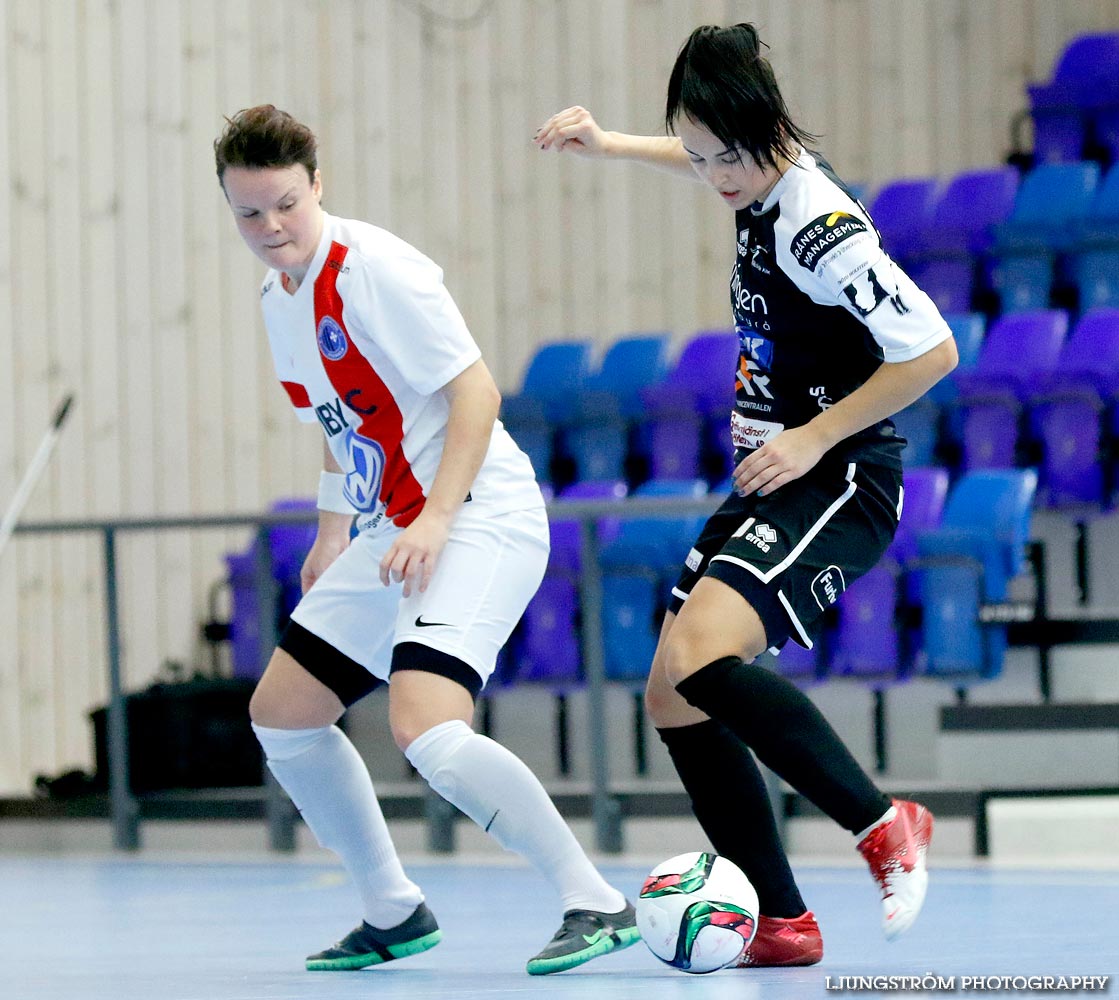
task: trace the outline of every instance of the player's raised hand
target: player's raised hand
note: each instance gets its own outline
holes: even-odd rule
[[[565,151],[584,156],[606,156],[610,153],[608,133],[601,129],[589,111],[580,106],[574,106],[559,112],[548,119],[537,131],[532,141],[541,150]]]
[[[426,516],[424,512],[398,537],[383,558],[380,565],[380,578],[383,585],[403,582],[403,597],[409,597],[413,591],[424,592],[430,583],[439,556],[447,542],[451,524],[436,517]]]

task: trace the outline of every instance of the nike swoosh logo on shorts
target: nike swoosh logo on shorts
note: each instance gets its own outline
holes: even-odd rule
[[[425,627],[441,626],[442,627],[450,627],[448,623],[444,623],[423,621],[421,616],[417,616],[415,622],[415,626],[420,628]]]

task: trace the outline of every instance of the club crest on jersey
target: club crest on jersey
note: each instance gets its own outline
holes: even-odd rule
[[[854,215],[843,211],[836,211],[816,218],[797,233],[790,247],[791,253],[800,265],[810,271],[816,270],[818,264],[845,241],[868,232],[866,224]]]
[[[348,348],[348,341],[344,332],[338,322],[330,316],[323,316],[317,327],[317,337],[320,353],[328,360],[337,361],[345,355]]]

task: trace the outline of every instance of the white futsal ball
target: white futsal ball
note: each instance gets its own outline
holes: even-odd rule
[[[756,891],[743,872],[727,859],[712,853],[693,852],[680,855],[657,865],[646,879],[636,903],[637,925],[643,940],[656,957],[673,967],[689,973],[709,973],[730,965],[740,958],[753,939],[757,925],[758,899]]]

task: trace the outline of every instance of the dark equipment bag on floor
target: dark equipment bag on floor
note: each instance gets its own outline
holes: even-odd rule
[[[250,679],[206,679],[170,684],[158,684],[125,697],[128,723],[131,791],[138,793],[163,790],[253,786],[262,784],[262,753],[249,722],[248,703],[257,681]],[[107,711],[101,707],[90,714],[94,729],[97,775],[100,783],[108,782]]]

